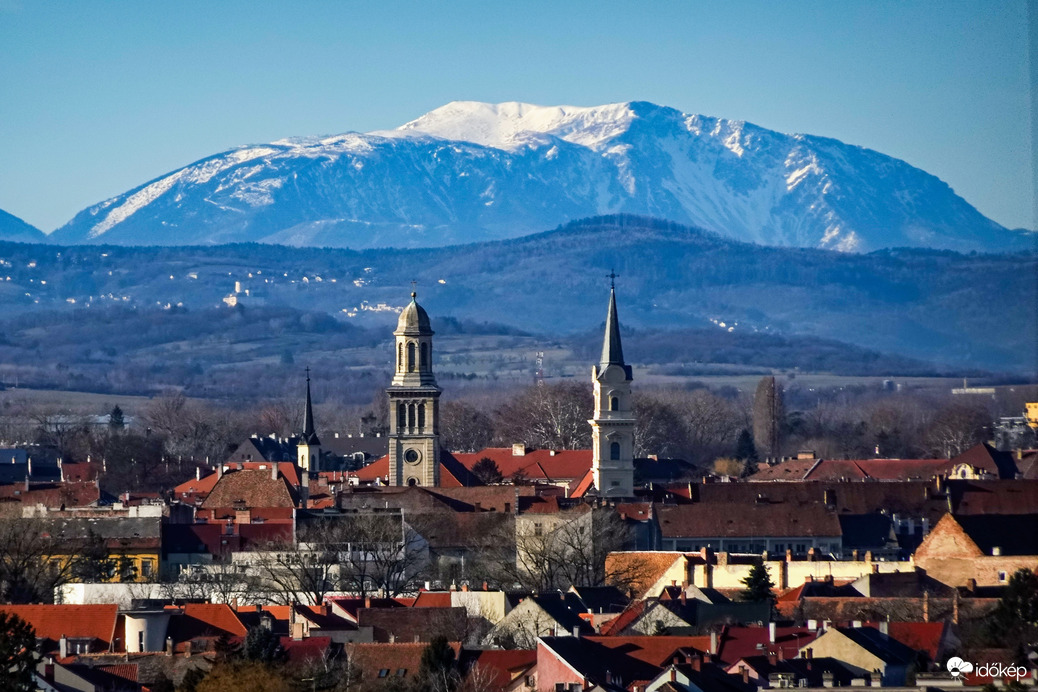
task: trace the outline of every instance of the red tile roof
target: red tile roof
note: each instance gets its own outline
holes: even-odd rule
[[[705,653],[709,651],[711,636],[587,636],[586,639],[604,646],[630,657],[654,666],[663,666],[678,648],[693,649],[700,653]]]
[[[180,615],[174,615],[170,620],[167,635],[173,639],[175,645],[195,639],[214,639],[222,635],[232,636],[245,636],[248,631],[228,604],[187,604],[183,606],[167,606],[167,610],[180,611]]]
[[[173,492],[174,499],[191,504],[205,500],[221,478],[221,473],[213,472],[199,479],[191,479],[174,487]],[[270,478],[273,462],[237,462],[224,464],[224,475],[240,471],[263,471]],[[300,478],[295,464],[290,462],[277,462],[278,472],[279,477],[284,478],[288,485],[294,488],[300,485]]]
[[[730,665],[746,657],[781,651],[786,658],[795,658],[800,648],[810,643],[817,636],[816,632],[806,627],[776,627],[776,635],[774,644],[769,641],[769,627],[734,626],[725,628],[719,639],[718,657],[724,663]]]
[[[946,622],[888,622],[887,627],[888,635],[894,639],[914,650],[923,652],[929,657],[930,661],[937,661],[940,654],[940,646],[945,633]],[[878,628],[878,623],[865,623]]]
[[[451,592],[420,591],[414,602],[413,607],[420,608],[447,608],[451,607]]]
[[[35,630],[37,638],[45,640],[41,647],[40,653],[53,653],[58,651],[58,642],[62,636],[69,638],[90,638],[98,640],[101,649],[107,651],[117,635],[118,615],[118,606],[114,604],[101,604],[99,605],[0,605],[0,611],[16,615],[31,624]]]
[[[649,602],[646,600],[639,600],[633,602],[621,613],[615,618],[604,623],[601,627],[599,633],[604,636],[615,636],[622,632],[638,618],[644,611]]]

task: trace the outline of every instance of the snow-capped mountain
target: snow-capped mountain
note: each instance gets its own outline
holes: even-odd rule
[[[737,239],[767,244],[858,251],[894,246],[920,246],[967,250],[1006,250],[1028,245],[1034,235],[1010,231],[983,216],[942,181],[904,162],[867,149],[808,135],[785,135],[742,122],[684,113],[642,101],[593,107],[544,107],[518,103],[452,102],[394,130],[286,140],[238,148],[204,159],[87,209],[51,235],[54,242],[138,245],[180,245],[254,241],[304,246],[375,247],[419,247],[520,236],[583,217],[621,212],[645,215],[703,227]]]
[[[36,227],[5,211],[0,210],[0,241],[9,241],[29,243],[39,243],[46,242],[46,235]]]

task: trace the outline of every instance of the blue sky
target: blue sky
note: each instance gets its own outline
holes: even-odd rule
[[[758,2],[425,2],[191,1],[171,2],[0,0],[0,207],[49,232],[82,209],[205,156],[239,145],[286,137],[393,128],[453,99],[584,105],[643,99],[689,112],[749,121],[775,130],[828,136],[893,155],[940,177],[980,211],[1008,227],[1036,228],[1026,0]]]

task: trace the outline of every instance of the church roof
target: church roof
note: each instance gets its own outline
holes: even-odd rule
[[[395,334],[405,333],[412,334],[432,334],[430,322],[428,315],[424,309],[416,303],[416,292],[411,293],[412,300],[402,311],[399,318],[397,328]]]
[[[315,446],[320,445],[320,441],[315,431],[314,419],[312,409],[309,370],[307,367],[306,390],[303,431],[301,438],[301,442],[311,446]]]
[[[615,289],[611,289],[610,298],[607,316],[601,360],[601,367],[605,368],[608,364],[624,365],[623,355],[616,306]]]

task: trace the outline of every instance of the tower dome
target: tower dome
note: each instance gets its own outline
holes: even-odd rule
[[[402,311],[399,318],[397,328],[394,334],[400,335],[403,334],[432,334],[429,317],[425,310],[416,302],[416,292],[411,293],[412,300]]]

